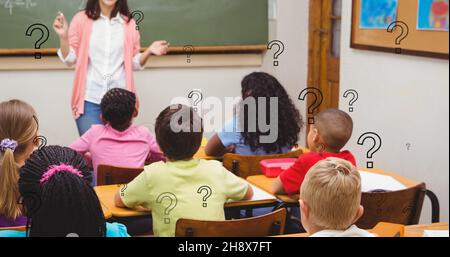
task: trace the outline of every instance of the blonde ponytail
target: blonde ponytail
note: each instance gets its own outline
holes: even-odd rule
[[[18,183],[19,175],[14,157],[14,152],[10,149],[6,149],[2,156],[3,161],[1,162],[0,169],[0,213],[7,218],[11,219],[15,219],[21,215],[21,210],[18,204],[19,197],[18,186],[12,186]]]
[[[19,100],[12,100],[0,103],[0,140],[1,144],[0,151],[0,215],[13,220],[22,215],[22,207],[19,203],[20,194],[18,188],[19,173],[18,166],[18,161],[23,162],[17,158],[26,158],[30,153],[31,145],[37,136],[38,125],[35,110],[28,104]]]

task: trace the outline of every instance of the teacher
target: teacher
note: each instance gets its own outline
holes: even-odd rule
[[[133,70],[143,70],[146,62],[151,55],[165,55],[170,44],[166,41],[155,41],[141,54],[140,35],[136,28],[136,24],[132,17],[126,0],[88,0],[85,9],[74,16],[69,26],[63,14],[59,13],[54,22],[53,27],[60,39],[60,47],[58,55],[62,62],[69,66],[76,65],[71,105],[80,137],[93,125],[102,123],[100,105],[101,99],[108,90],[114,88],[123,88],[135,93],[135,87],[133,77]]]

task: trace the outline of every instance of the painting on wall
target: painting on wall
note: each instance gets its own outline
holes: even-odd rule
[[[360,29],[387,29],[392,22],[396,20],[398,5],[398,0],[361,0]]]
[[[449,0],[419,0],[418,11],[418,18],[417,29],[420,30],[445,31],[449,31]]]

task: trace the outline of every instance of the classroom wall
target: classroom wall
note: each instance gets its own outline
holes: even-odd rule
[[[399,174],[412,179],[426,182],[427,187],[438,195],[441,206],[441,220],[448,222],[449,218],[449,106],[449,60],[443,60],[350,49],[351,17],[351,0],[345,0],[343,4],[341,59],[341,94],[351,88],[356,90],[359,94],[359,99],[355,104],[356,111],[351,115],[355,122],[354,135],[347,147],[356,154],[358,165],[362,167],[366,165],[366,153],[370,146],[357,146],[357,140],[364,132],[371,131],[378,133],[382,139],[382,147],[374,156],[375,167],[393,171]],[[421,221],[430,224],[431,211],[429,202],[426,198]],[[341,98],[340,109],[348,111],[348,100]]]
[[[201,89],[205,97],[211,96],[220,97],[240,96],[240,81],[246,75],[254,71],[266,71],[278,77],[292,96],[299,108],[304,113],[304,103],[296,100],[301,89],[305,87],[307,64],[307,41],[308,1],[284,0],[276,2],[277,20],[270,20],[270,39],[281,39],[286,44],[287,48],[284,54],[280,56],[280,66],[275,68],[272,61],[273,53],[268,51],[261,66],[201,68],[153,68],[135,73],[135,80],[141,104],[140,114],[135,123],[146,125],[152,130],[155,118],[162,109],[169,105],[173,98],[187,95],[192,89]],[[72,70],[50,70],[36,71],[0,71],[0,101],[13,98],[20,98],[32,104],[38,112],[41,124],[41,133],[47,137],[49,144],[68,145],[77,137],[77,130],[70,112],[70,103],[73,78],[74,74]],[[294,28],[297,33],[291,33]],[[304,141],[303,133],[300,138]]]

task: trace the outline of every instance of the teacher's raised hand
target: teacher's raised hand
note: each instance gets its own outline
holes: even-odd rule
[[[53,23],[53,28],[59,37],[60,39],[60,48],[63,55],[65,58],[69,54],[70,48],[69,44],[68,35],[69,26],[67,21],[63,13],[59,12]]]
[[[160,41],[156,41],[151,44],[142,54],[140,60],[141,65],[144,66],[148,59],[152,54],[158,56],[166,55],[168,52],[168,51],[170,44],[168,41],[162,40]]]

